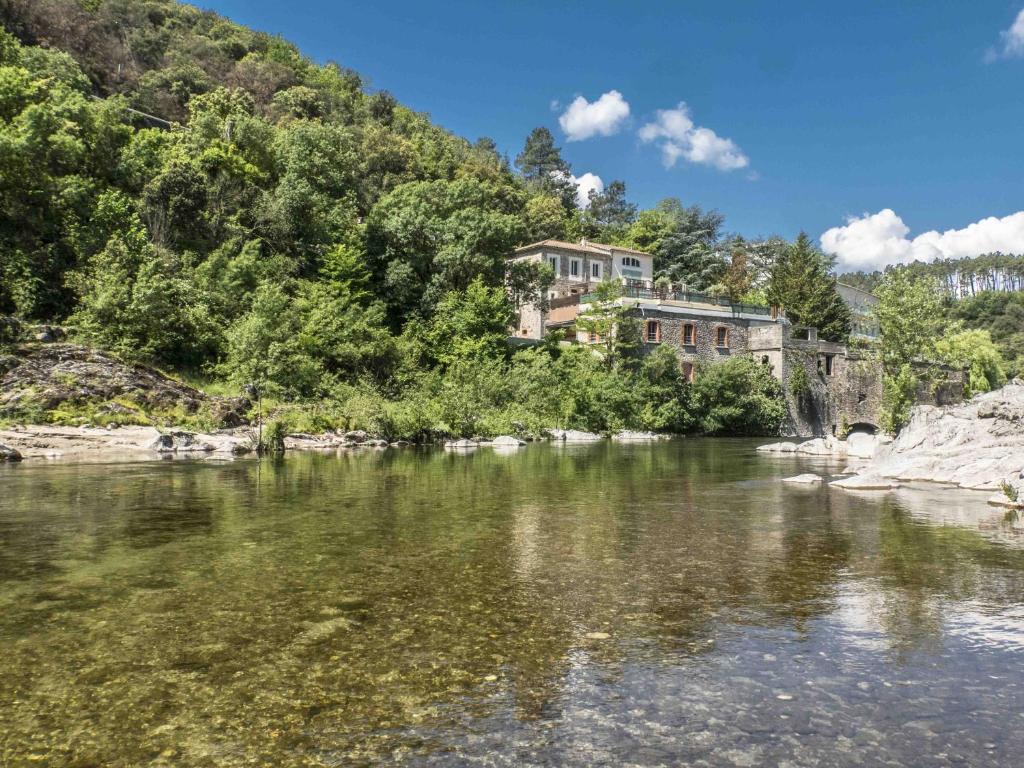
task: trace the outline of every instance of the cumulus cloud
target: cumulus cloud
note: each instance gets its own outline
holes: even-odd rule
[[[570,179],[577,187],[576,201],[579,208],[586,208],[590,205],[589,195],[591,191],[601,193],[604,189],[604,185],[602,179],[595,174],[588,172],[578,177],[570,175]]]
[[[657,142],[662,152],[663,161],[666,167],[673,167],[680,158],[692,163],[708,165],[723,171],[737,170],[749,166],[749,159],[731,139],[720,137],[711,129],[695,125],[686,102],[681,102],[675,109],[658,110],[654,121],[646,124],[639,130],[639,137],[644,143]]]
[[[587,139],[596,135],[609,136],[619,131],[630,114],[629,104],[616,89],[603,94],[595,102],[589,102],[582,96],[577,96],[559,118],[559,122],[569,141],[575,141]]]
[[[823,250],[837,256],[842,268],[852,270],[868,270],[881,269],[891,264],[980,255],[987,252],[1024,253],[1024,210],[1002,218],[988,217],[960,229],[953,229],[942,232],[929,231],[908,239],[910,229],[892,209],[883,209],[877,213],[848,218],[845,226],[831,228],[822,234],[820,239]]]
[[[990,61],[1002,58],[1024,57],[1024,9],[1022,9],[1008,29],[1000,33],[1000,44],[996,47],[989,50],[986,58]]]

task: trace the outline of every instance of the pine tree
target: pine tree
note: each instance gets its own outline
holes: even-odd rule
[[[537,127],[528,135],[523,149],[516,159],[516,165],[528,183],[536,190],[557,196],[568,211],[575,208],[577,187],[572,179],[571,166],[563,159],[551,133],[546,127]]]
[[[801,232],[794,244],[785,250],[773,269],[768,289],[768,298],[771,303],[781,306],[793,324],[816,327],[820,338],[835,341],[843,341],[849,336],[851,325],[850,311],[836,290],[836,278],[830,273],[835,261],[815,248],[806,234]]]

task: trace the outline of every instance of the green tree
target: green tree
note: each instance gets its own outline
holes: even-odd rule
[[[641,345],[640,321],[635,317],[632,310],[621,303],[622,285],[618,281],[606,280],[597,285],[591,292],[590,300],[578,316],[576,322],[577,332],[582,340],[594,339],[597,348],[601,351],[604,365],[609,371],[618,369],[625,363],[635,357]]]
[[[964,393],[965,397],[999,388],[1007,382],[1004,359],[987,330],[962,330],[958,328],[948,328],[945,333],[936,343],[937,358],[952,366],[968,369],[968,376],[965,382]]]
[[[463,291],[451,291],[442,298],[426,332],[425,337],[430,355],[443,366],[450,367],[457,361],[470,358],[503,359],[507,354],[509,329],[514,319],[514,313],[506,291],[501,287],[489,287],[477,278]]]
[[[531,131],[520,154],[516,158],[516,165],[527,182],[534,188],[544,193],[551,194],[558,198],[567,210],[575,208],[576,186],[571,179],[571,166],[562,158],[560,149],[555,145],[553,136],[547,127],[539,127]]]
[[[626,188],[624,182],[616,180],[611,182],[600,192],[592,190],[589,196],[589,204],[583,215],[584,226],[589,236],[605,242],[618,242],[626,237],[628,229],[637,216],[637,206],[626,200]]]
[[[908,268],[900,267],[888,271],[874,293],[880,300],[873,310],[878,321],[881,335],[881,350],[884,374],[883,383],[882,427],[891,433],[895,433],[905,424],[916,395],[919,382],[914,363],[925,363],[936,360],[936,344],[943,320],[941,297],[937,284],[932,278],[916,279]]]
[[[838,293],[835,279],[830,272],[835,262],[814,247],[805,233],[801,233],[794,244],[787,248],[774,266],[767,292],[768,301],[783,308],[788,318],[796,325],[816,327],[821,338],[833,341],[845,341],[850,332],[851,320],[849,309]]]
[[[236,386],[255,385],[261,392],[292,398],[322,394],[322,368],[303,351],[300,335],[302,327],[301,315],[292,299],[280,285],[262,284],[255,291],[248,311],[229,327],[226,334],[227,354],[220,371]]]
[[[417,182],[399,187],[379,202],[367,220],[367,252],[376,274],[380,291],[386,298],[392,318],[400,322],[417,310],[430,314],[441,297],[453,290],[464,290],[478,277],[493,286],[502,282],[505,257],[523,237],[523,225],[518,213],[521,198],[507,198],[501,188],[468,178],[455,181]]]
[[[879,301],[874,308],[874,313],[879,323],[883,361],[886,370],[894,374],[904,365],[918,360],[927,361],[935,358],[935,342],[940,336],[943,319],[942,299],[936,281],[927,278],[921,279],[913,277],[909,269],[903,267],[890,270],[874,292]]]
[[[747,356],[736,356],[722,363],[702,367],[692,386],[694,405],[702,431],[708,434],[751,435],[768,435],[777,434],[786,416],[786,408],[781,385],[768,368]]]

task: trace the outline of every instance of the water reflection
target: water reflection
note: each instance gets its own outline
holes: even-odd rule
[[[0,729],[0,763],[42,762],[78,765],[327,765],[390,762],[449,764],[486,758],[507,765],[813,763],[1005,764],[1021,747],[1022,682],[1024,555],[1017,530],[976,496],[912,489],[873,495],[783,485],[779,478],[822,466],[820,462],[758,456],[745,441],[686,440],[656,445],[531,446],[507,455],[412,450],[291,456],[279,461],[0,468]]]

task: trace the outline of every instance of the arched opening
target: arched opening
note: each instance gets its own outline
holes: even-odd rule
[[[850,425],[849,430],[850,434],[859,432],[874,435],[879,431],[877,426],[867,422],[858,422]]]

